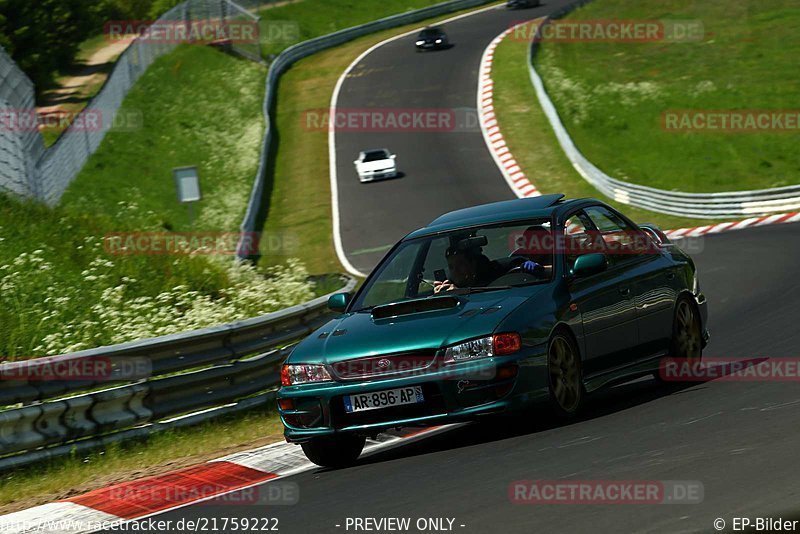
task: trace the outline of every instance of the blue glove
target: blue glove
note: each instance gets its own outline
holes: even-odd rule
[[[543,266],[531,260],[527,260],[520,266],[522,271],[533,274],[543,271]]]

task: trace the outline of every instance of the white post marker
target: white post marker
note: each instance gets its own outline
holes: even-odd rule
[[[200,189],[199,178],[197,167],[192,166],[173,168],[173,175],[175,182],[179,202],[188,204],[190,226],[193,226],[193,203],[199,201],[202,197]]]

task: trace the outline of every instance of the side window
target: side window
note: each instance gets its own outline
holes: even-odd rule
[[[563,251],[565,258],[567,272],[572,269],[577,258],[583,254],[593,252],[603,252],[602,244],[600,250],[596,250],[596,243],[595,238],[582,214],[576,213],[569,217],[565,222],[564,228]]]
[[[630,225],[617,215],[604,207],[595,206],[586,209],[585,212],[597,228],[608,250],[610,262],[614,264],[620,264],[634,259],[642,253],[641,244],[646,241],[639,230]]]

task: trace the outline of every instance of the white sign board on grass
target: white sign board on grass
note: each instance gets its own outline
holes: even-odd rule
[[[201,195],[199,181],[199,176],[196,167],[192,166],[190,167],[182,167],[173,169],[173,175],[175,180],[179,202],[184,203],[194,202],[201,200]]]

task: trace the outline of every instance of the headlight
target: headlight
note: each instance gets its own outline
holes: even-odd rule
[[[422,45],[426,42],[423,40],[418,40],[417,42],[416,40],[416,45]]]
[[[332,381],[331,377],[324,365],[316,364],[284,364],[281,370],[281,386],[287,386],[315,382]]]
[[[435,43],[438,44],[442,43],[442,39],[436,39]]]
[[[445,354],[445,363],[451,363],[511,354],[521,349],[521,336],[517,333],[503,333],[472,340],[447,348]]]

